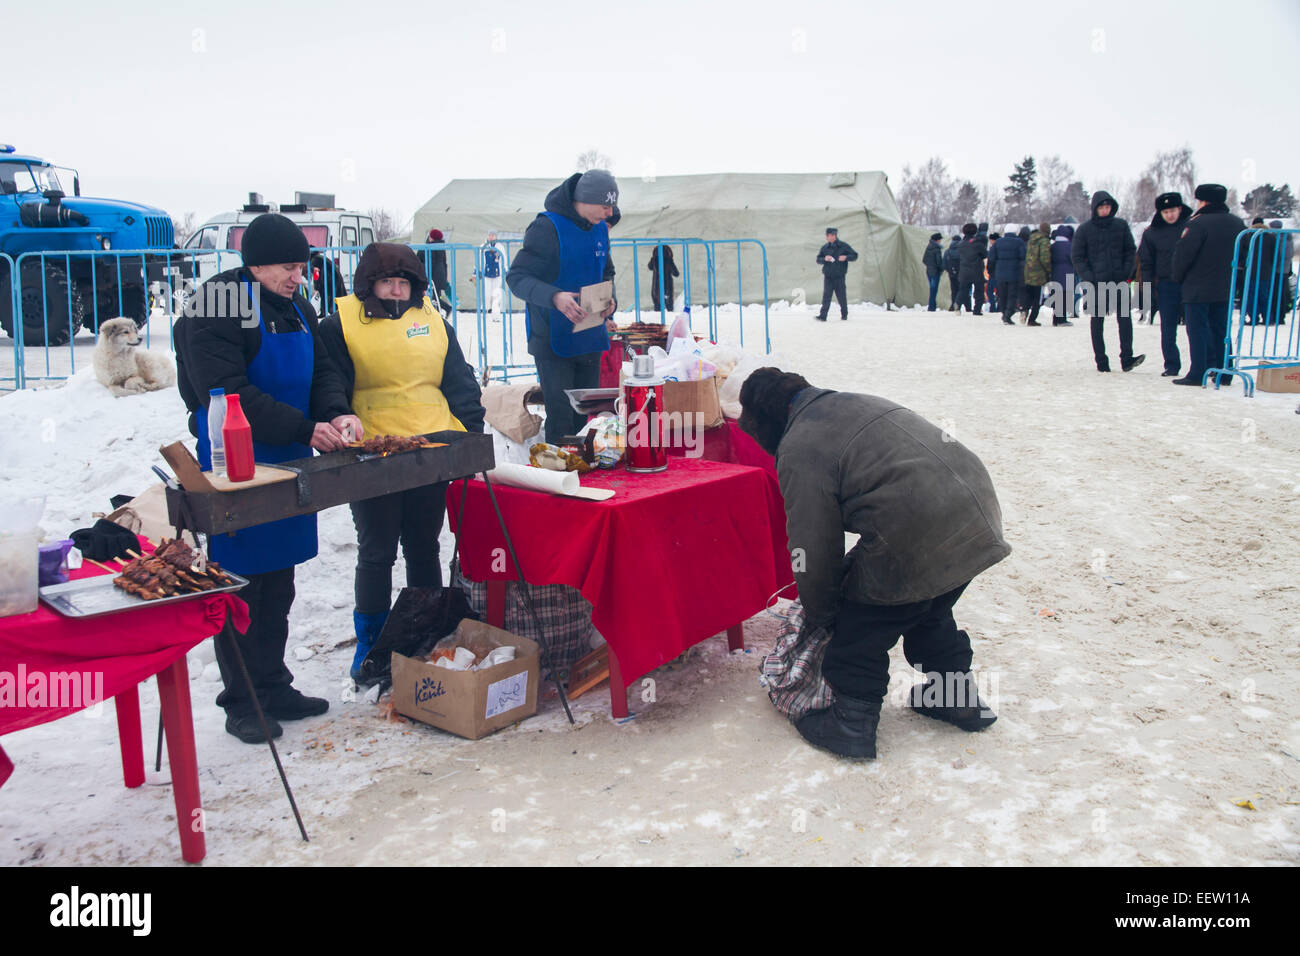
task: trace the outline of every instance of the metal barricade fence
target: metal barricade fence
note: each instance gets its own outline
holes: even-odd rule
[[[770,353],[770,322],[766,249],[760,240],[747,238],[709,240],[678,237],[628,237],[611,239],[610,254],[622,260],[616,275],[616,287],[625,290],[619,302],[621,312],[631,311],[636,321],[652,321],[657,313],[661,323],[668,321],[675,304],[666,301],[665,273],[662,266],[658,271],[660,309],[656,313],[642,308],[643,291],[640,270],[644,250],[662,246],[681,248],[682,287],[686,306],[707,306],[708,338],[716,342],[721,331],[719,294],[720,248],[736,255],[736,303],[739,310],[734,331],[742,346],[746,343],[744,250],[754,246],[760,255],[758,269],[761,280],[761,301],[763,312],[763,350]],[[503,282],[502,339],[499,351],[500,361],[480,364],[480,374],[487,380],[509,381],[514,378],[535,376],[535,365],[524,349],[526,336],[517,320],[518,308],[507,283]],[[479,340],[488,342],[490,329],[487,297],[479,293]],[[497,239],[504,256],[502,276],[508,271],[512,257],[522,240]],[[700,302],[696,267],[702,261],[703,298]],[[483,248],[479,246],[476,269],[479,276],[484,265]],[[630,258],[631,307],[626,298]],[[749,272],[752,288],[756,281],[752,265]],[[699,318],[699,312],[692,312],[692,323]],[[755,293],[755,305],[760,300]]]
[[[8,254],[0,253],[0,315],[10,316],[10,324],[5,328],[12,340],[12,370],[7,370],[0,366],[0,370],[10,374],[0,374],[0,389],[11,390],[3,383],[12,382],[12,390],[22,389],[24,385],[23,365],[24,367],[23,322],[12,323],[12,317],[20,314],[15,262]]]
[[[14,387],[25,387],[29,381],[65,379],[76,372],[79,347],[83,351],[82,360],[86,362],[101,324],[116,317],[131,317],[143,334],[147,348],[159,332],[155,320],[167,320],[168,348],[172,347],[171,328],[197,284],[204,263],[212,274],[240,261],[238,253],[227,250],[167,250],[92,250],[24,253],[4,263],[7,269],[3,277],[6,290],[0,294],[0,323],[14,340]],[[41,366],[34,368],[34,349],[40,349]],[[78,342],[78,332],[90,332]]]
[[[1203,380],[1203,385],[1212,375],[1217,389],[1223,376],[1240,375],[1246,397],[1254,396],[1255,377],[1248,373],[1272,367],[1282,368],[1300,366],[1300,331],[1297,327],[1297,297],[1292,286],[1294,271],[1294,238],[1300,229],[1247,229],[1237,236],[1231,265],[1229,328],[1225,339],[1222,366],[1208,369]],[[1239,302],[1239,311],[1233,308]]]

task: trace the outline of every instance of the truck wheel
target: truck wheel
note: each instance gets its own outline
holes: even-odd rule
[[[84,306],[81,296],[68,279],[62,263],[46,261],[42,271],[40,259],[28,259],[21,264],[21,309],[23,320],[23,340],[25,346],[63,345],[80,329],[84,314]],[[0,271],[0,325],[10,337],[14,337],[9,270]]]
[[[123,284],[121,291],[121,301],[119,306],[117,290],[113,289],[101,293],[99,301],[98,322],[102,324],[110,319],[124,316],[132,318],[138,328],[142,328],[148,323],[149,311],[148,296],[144,287],[137,284]]]

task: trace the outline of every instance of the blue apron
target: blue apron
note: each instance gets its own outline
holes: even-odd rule
[[[560,249],[561,270],[554,284],[561,291],[579,293],[582,287],[602,282],[609,251],[608,226],[603,221],[586,231],[566,217],[548,211],[543,213],[554,224]],[[603,324],[575,333],[569,319],[553,308],[539,309],[529,303],[526,307],[526,325],[531,336],[531,317],[535,309],[545,315],[549,322],[549,343],[553,352],[559,357],[570,357],[606,351],[609,346],[609,336]]]
[[[316,514],[289,518],[243,529],[231,535],[212,535],[209,544],[209,557],[223,566],[241,575],[261,574],[292,567],[317,555],[317,529]],[[308,413],[314,362],[314,340],[301,311],[293,304],[302,326],[298,332],[272,333],[267,329],[260,307],[256,306],[261,336],[261,348],[248,367],[247,376],[252,385],[276,400]],[[253,446],[255,462],[272,464],[312,456],[311,447],[303,444],[271,445],[254,441]],[[196,412],[199,463],[205,471],[211,467],[206,408],[200,407]]]

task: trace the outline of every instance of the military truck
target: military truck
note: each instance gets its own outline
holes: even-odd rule
[[[119,200],[81,197],[80,176],[74,169],[59,167],[37,157],[18,153],[12,145],[0,145],[0,251],[19,264],[21,296],[19,305],[25,345],[59,345],[68,341],[84,325],[97,328],[98,323],[124,314],[143,327],[149,315],[149,282],[180,282],[191,270],[183,256],[166,254],[175,246],[171,217],[159,208]],[[0,325],[12,338],[15,334],[13,293],[16,276],[8,261],[0,258]],[[93,255],[114,250],[128,250],[139,255]],[[34,253],[19,262],[23,253]]]

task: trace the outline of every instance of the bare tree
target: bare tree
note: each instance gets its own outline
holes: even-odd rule
[[[1153,181],[1158,192],[1178,191],[1183,194],[1185,200],[1193,195],[1197,180],[1197,169],[1190,147],[1185,146],[1166,152],[1158,152],[1143,174]]]
[[[174,232],[174,243],[182,247],[194,232],[196,227],[194,211],[188,211],[179,219],[172,217],[172,221]]]
[[[902,181],[897,198],[901,218],[907,223],[921,225],[945,225],[953,222],[958,188],[957,181],[949,175],[945,162],[936,156],[926,160],[914,173],[909,165],[904,165]]]
[[[1156,196],[1162,191],[1156,178],[1149,169],[1127,185],[1123,200],[1125,214],[1131,221],[1138,221],[1154,213]]]
[[[986,183],[980,185],[980,200],[977,209],[977,219],[982,222],[995,223],[1003,221],[1006,216],[1006,205],[1004,193],[1002,187]]]
[[[1062,221],[1066,216],[1071,214],[1067,209],[1066,195],[1072,182],[1076,182],[1076,175],[1072,166],[1058,155],[1054,154],[1043,158],[1038,167],[1039,199],[1036,210],[1037,218],[1055,222]]]
[[[370,208],[366,213],[371,219],[374,226],[375,238],[378,242],[394,238],[398,235],[399,227],[396,215],[391,211],[385,208]]]
[[[613,165],[612,160],[597,148],[593,146],[579,154],[575,162],[576,171],[583,172],[595,169],[611,170]]]

